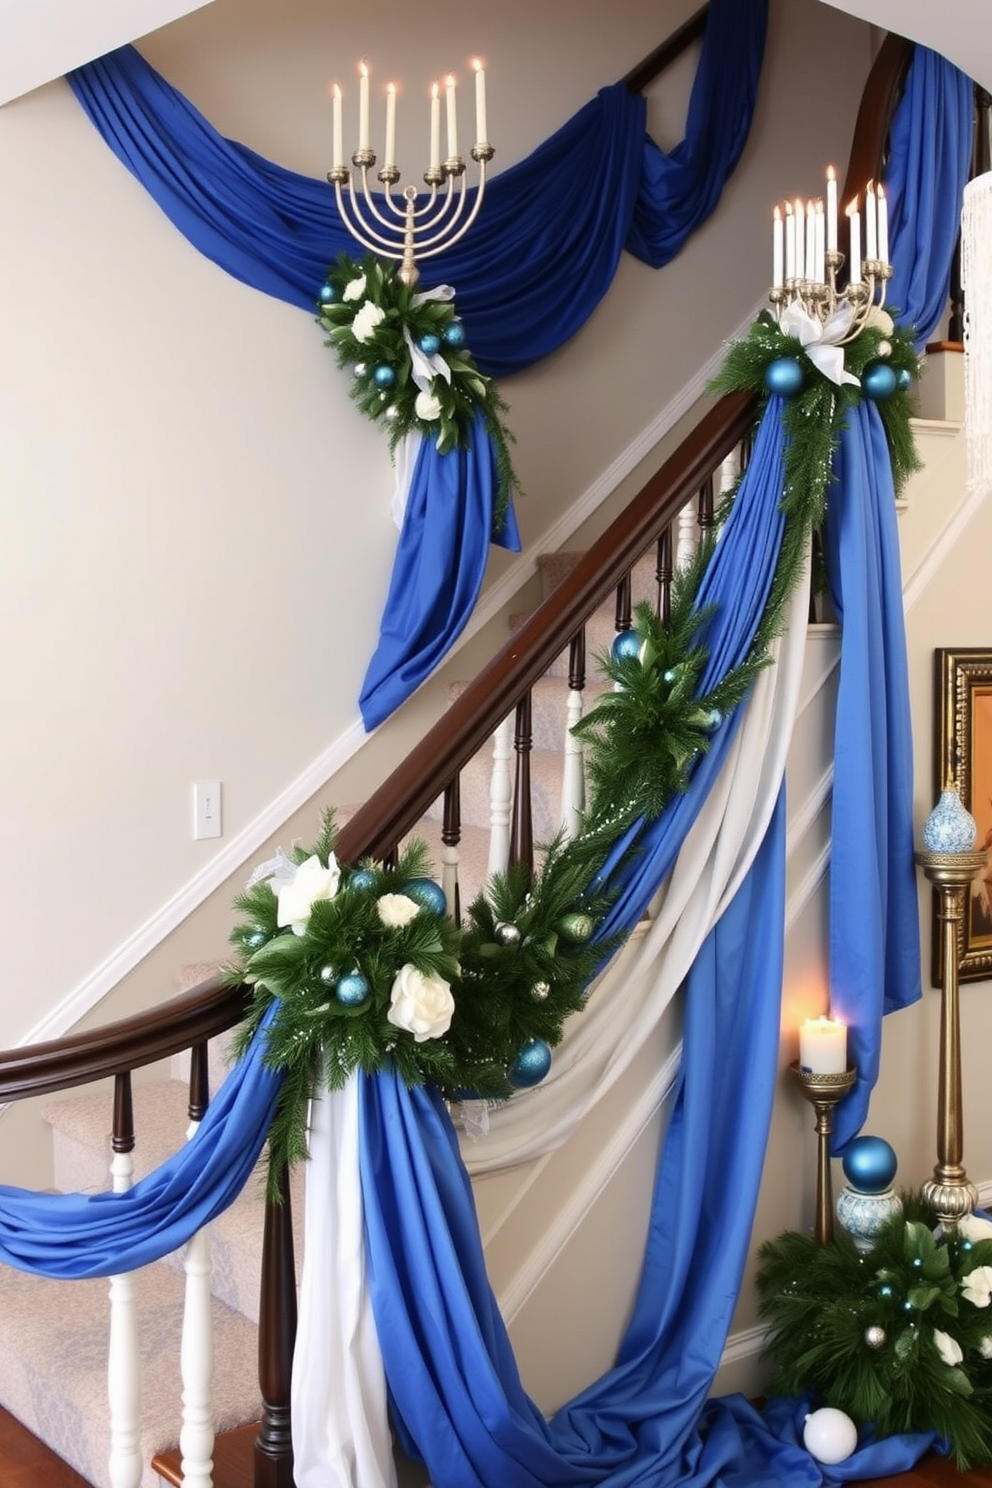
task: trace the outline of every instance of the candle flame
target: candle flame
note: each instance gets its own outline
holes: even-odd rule
[[[433,82],[431,85],[431,97],[435,100],[439,98],[439,86],[437,82]]]
[[[879,184],[876,191],[877,199],[880,201],[885,199],[885,195],[884,190],[881,184]]]
[[[456,80],[453,74],[448,74],[445,79],[446,87],[453,88],[456,86]]]
[[[850,217],[856,214],[858,210],[858,200],[856,196],[845,209],[847,217]]]
[[[328,85],[328,91],[332,98],[339,99],[342,97],[340,86],[335,82]]]
[[[785,213],[787,217],[791,217],[793,214],[793,208],[791,202],[787,201],[785,203]]]
[[[832,165],[828,165],[826,173],[826,177],[828,181],[834,181],[836,178],[836,173],[834,168]]]
[[[776,204],[773,211],[773,217],[776,222],[782,221],[782,215],[779,206]]]
[[[395,82],[389,82],[386,86],[386,90],[387,94],[390,94],[395,96],[397,89]]]
[[[476,72],[484,70],[484,63],[482,59],[478,58],[474,58],[471,62],[471,68]]]
[[[362,59],[359,64],[359,73],[363,78],[367,78],[369,75],[369,69],[364,59]]]

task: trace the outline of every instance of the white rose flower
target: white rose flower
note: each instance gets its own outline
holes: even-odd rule
[[[958,1343],[948,1334],[940,1330],[934,1329],[934,1341],[942,1360],[948,1365],[953,1367],[961,1363],[963,1359],[963,1353]]]
[[[387,1015],[388,1021],[396,1027],[412,1033],[416,1042],[421,1042],[444,1035],[449,1029],[455,1005],[449,983],[439,977],[425,975],[408,962],[397,973],[391,989],[391,1005]]]
[[[294,934],[301,936],[305,934],[313,902],[333,899],[337,892],[341,872],[333,852],[325,869],[318,856],[313,855],[297,866],[293,876],[280,885],[277,894],[278,904],[277,923],[279,927],[291,926]]]
[[[418,418],[431,423],[439,417],[442,407],[437,397],[432,393],[421,391],[415,401],[415,411]]]
[[[960,1236],[974,1243],[983,1240],[992,1239],[992,1220],[975,1214],[963,1216],[958,1222],[957,1231]]]
[[[342,293],[342,300],[347,302],[360,299],[366,294],[366,276],[363,275],[348,282]]]
[[[377,907],[380,920],[387,928],[402,928],[411,922],[420,911],[420,906],[408,895],[388,893],[378,897]]]
[[[988,1307],[992,1298],[992,1266],[985,1265],[976,1267],[962,1278],[960,1283],[963,1294],[975,1307],[980,1308]]]
[[[983,1339],[979,1345],[979,1352],[982,1357],[986,1359],[992,1359],[992,1336],[988,1336]]]
[[[370,340],[376,328],[385,317],[385,312],[382,308],[371,301],[366,301],[360,308],[354,317],[351,328],[353,334],[358,341],[363,343]]]

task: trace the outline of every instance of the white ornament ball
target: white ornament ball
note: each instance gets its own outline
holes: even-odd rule
[[[807,1450],[818,1462],[829,1465],[844,1461],[853,1453],[857,1445],[857,1429],[850,1417],[836,1408],[825,1407],[807,1415],[802,1439]]]

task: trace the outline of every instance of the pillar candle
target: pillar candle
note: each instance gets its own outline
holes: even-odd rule
[[[847,1068],[847,1027],[838,1020],[822,1016],[816,1019],[808,1019],[801,1026],[799,1032],[799,1063],[802,1070],[817,1074],[843,1073]]]

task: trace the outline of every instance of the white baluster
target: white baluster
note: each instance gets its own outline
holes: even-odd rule
[[[723,495],[733,487],[741,471],[741,449],[739,445],[723,460],[719,468],[717,487],[718,487],[718,497]]]
[[[695,500],[687,503],[678,514],[675,566],[680,570],[688,566],[691,562],[698,547],[699,533]]]
[[[459,864],[460,860],[458,848],[456,844],[444,844],[441,851],[442,863],[442,875],[441,884],[445,895],[448,915],[455,919],[458,901]]]
[[[136,1305],[136,1290],[133,1272],[111,1276],[109,1288],[110,1315],[108,1361],[108,1400],[111,1443],[108,1464],[110,1488],[139,1488],[143,1470],[140,1446],[141,1372]],[[130,1153],[115,1153],[110,1166],[113,1193],[127,1192],[132,1185],[134,1163]]]
[[[505,872],[509,862],[511,812],[513,791],[511,769],[513,716],[509,715],[498,727],[493,736],[493,764],[490,788],[491,830],[488,869],[488,875]]]
[[[567,713],[562,786],[561,819],[565,835],[570,841],[579,835],[585,803],[585,787],[583,746],[571,731],[581,718],[583,710],[583,695],[581,690],[573,688],[567,694]]]
[[[212,1456],[215,1438],[212,1408],[212,1381],[214,1357],[212,1323],[211,1252],[209,1227],[204,1227],[188,1241],[184,1257],[185,1291],[181,1349],[182,1421],[180,1436],[181,1464],[183,1488],[212,1488]],[[186,1132],[188,1140],[194,1135],[199,1123],[193,1121]]]
[[[212,1488],[212,1457],[214,1442],[212,1407],[213,1344],[211,1308],[211,1252],[209,1228],[204,1228],[191,1238],[186,1248],[184,1263],[186,1282],[181,1352],[182,1402],[182,1422],[180,1438],[182,1481],[185,1488]]]

